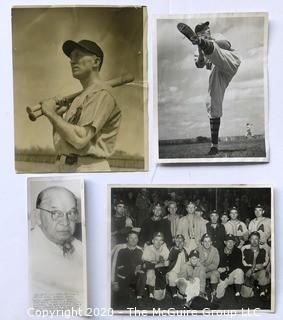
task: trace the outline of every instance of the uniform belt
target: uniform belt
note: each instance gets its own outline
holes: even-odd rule
[[[78,163],[80,157],[83,158],[101,159],[106,159],[104,158],[97,158],[93,155],[85,155],[69,154],[70,155],[60,154],[62,155],[57,155],[56,161],[61,161],[65,164],[69,165],[73,165]]]

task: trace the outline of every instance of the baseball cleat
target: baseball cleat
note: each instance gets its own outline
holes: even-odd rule
[[[218,148],[214,147],[211,147],[210,152],[209,150],[208,155],[214,155],[218,154]]]
[[[186,37],[194,44],[198,44],[198,37],[192,29],[187,25],[183,23],[178,23],[177,27],[180,32]]]

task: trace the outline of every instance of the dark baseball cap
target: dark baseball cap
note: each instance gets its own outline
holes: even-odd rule
[[[210,215],[215,214],[219,215],[217,211],[216,210],[212,210],[214,211],[211,211]]]
[[[189,255],[189,258],[194,257],[192,256],[199,258],[199,254],[198,250],[192,250]]]
[[[257,204],[255,207],[255,209],[258,208],[264,209],[264,208],[261,204]]]
[[[236,240],[235,236],[231,234],[227,234],[227,236],[226,234],[224,239],[225,241],[232,240],[235,242],[236,242]]]
[[[87,51],[90,53],[95,55],[101,59],[101,64],[99,65],[102,65],[104,56],[104,54],[102,50],[99,45],[95,42],[88,40],[81,40],[77,42],[76,42],[72,40],[68,40],[64,42],[62,48],[63,52],[69,57],[70,57],[71,52],[76,49],[79,49]]]
[[[209,27],[209,21],[203,23],[201,23],[197,25],[196,25],[195,29],[195,33],[201,32],[202,31]]]
[[[207,233],[205,233],[201,238],[201,242],[203,242],[205,238],[210,238],[211,240],[211,236]]]
[[[164,241],[164,236],[162,232],[155,232],[153,235],[153,239],[157,237],[161,237]]]

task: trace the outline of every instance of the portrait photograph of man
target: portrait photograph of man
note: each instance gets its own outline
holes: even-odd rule
[[[141,7],[16,7],[12,9],[14,93],[15,132],[15,167],[17,172],[93,172],[116,171],[147,171],[147,98],[146,27],[146,9]]]
[[[149,314],[155,314],[153,310],[170,310],[178,315],[194,312],[200,313],[205,310],[244,312],[248,309],[256,309],[271,313],[274,309],[275,294],[273,192],[270,186],[204,185],[176,186],[172,185],[110,185],[110,194],[109,213],[111,217],[111,262],[111,306],[117,314],[131,314],[132,310],[144,310]],[[149,214],[145,211],[143,216],[139,211],[141,193],[145,203],[149,203]]]
[[[65,179],[57,180],[50,178],[44,179],[30,178],[28,181],[28,187],[29,259],[30,303],[35,310],[68,310],[81,308],[81,310],[85,310],[87,302],[85,231],[83,195],[84,189],[82,180],[78,179]]]
[[[269,154],[267,107],[267,63],[268,13],[218,13],[216,14],[202,14],[179,16],[159,16],[156,21],[156,96],[156,107],[158,115],[158,159],[159,163],[184,162],[268,162]]]

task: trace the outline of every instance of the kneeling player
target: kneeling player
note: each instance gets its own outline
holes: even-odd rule
[[[235,284],[235,296],[240,298],[241,287],[244,282],[244,273],[242,269],[243,268],[242,263],[242,253],[240,249],[235,246],[236,242],[235,238],[232,234],[228,234],[225,238],[224,244],[225,244],[224,250],[220,252],[220,261],[218,269],[220,280],[219,284],[218,284],[216,292],[216,296],[218,299],[222,298],[225,294],[226,288],[230,285]]]
[[[166,278],[167,268],[169,264],[168,260],[169,252],[168,248],[164,242],[164,237],[162,233],[158,232],[153,235],[152,245],[146,246],[143,253],[142,258],[143,262],[143,267],[146,272],[146,285],[148,286],[149,296],[150,298],[154,298],[154,290],[164,290],[166,287]]]

